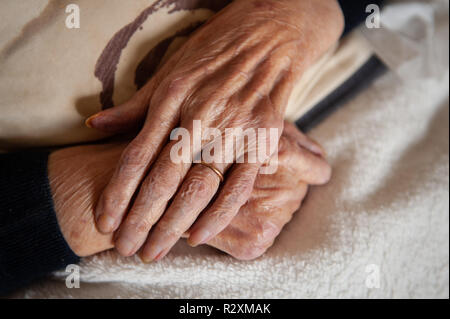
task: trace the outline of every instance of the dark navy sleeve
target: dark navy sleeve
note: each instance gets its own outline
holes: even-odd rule
[[[47,175],[47,167],[48,153],[42,152],[35,152],[31,153],[22,153],[0,154],[0,295],[4,295],[29,284],[33,281],[70,264],[79,262],[79,257],[75,255],[67,244],[61,232],[57,221]]]

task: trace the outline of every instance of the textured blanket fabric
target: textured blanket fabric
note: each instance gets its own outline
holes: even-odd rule
[[[313,137],[324,143],[335,172],[330,185],[312,190],[302,209],[285,229],[272,248],[260,259],[250,262],[240,262],[206,247],[194,249],[182,242],[161,262],[144,265],[137,259],[120,258],[112,251],[81,261],[81,289],[67,289],[64,284],[65,272],[58,273],[52,281],[35,285],[16,296],[21,297],[95,297],[204,298],[243,297],[257,298],[286,297],[367,297],[371,298],[384,297],[449,297],[449,121],[448,88],[448,70],[444,78],[414,79],[408,83],[402,83],[391,73],[386,74],[367,90],[351,101],[312,132]],[[379,288],[372,288],[375,281],[379,269]]]

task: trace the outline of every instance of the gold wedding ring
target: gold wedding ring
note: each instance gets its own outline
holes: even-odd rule
[[[202,161],[201,164],[202,165],[209,168],[210,169],[219,177],[221,184],[224,181],[224,177],[222,173],[216,168],[211,164],[207,163],[206,163]]]

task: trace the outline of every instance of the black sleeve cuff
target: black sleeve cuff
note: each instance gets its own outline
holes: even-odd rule
[[[6,294],[54,271],[62,268],[70,264],[79,262],[79,257],[75,255],[66,242],[61,232],[57,221],[47,175],[47,167],[48,153],[24,153],[0,154],[0,295]]]

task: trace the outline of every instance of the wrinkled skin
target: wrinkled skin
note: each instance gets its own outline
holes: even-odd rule
[[[123,105],[102,112],[88,119],[87,126],[106,131],[118,132],[135,127],[145,121],[139,133],[123,152],[113,175],[103,191],[96,207],[96,221],[98,229],[105,234],[118,230],[116,248],[124,256],[134,255],[143,245],[142,255],[145,261],[157,259],[165,254],[190,227],[189,243],[195,246],[206,242],[226,228],[250,197],[256,177],[264,160],[255,163],[231,164],[213,163],[224,175],[227,171],[225,183],[219,188],[220,180],[212,170],[202,165],[189,163],[176,163],[170,159],[170,152],[176,141],[167,142],[170,132],[177,127],[184,127],[192,134],[193,120],[201,120],[203,127],[225,128],[278,129],[277,141],[283,131],[283,116],[293,86],[307,67],[337,41],[343,28],[342,14],[336,0],[237,0],[220,12],[190,37],[147,84],[128,102]],[[268,135],[266,145],[270,144]]]
[[[320,146],[298,131],[292,124],[286,123],[279,145],[278,169],[275,175],[258,175],[249,200],[223,231],[206,243],[239,259],[246,260],[257,258],[269,248],[286,223],[290,220],[299,207],[306,194],[309,184],[317,185],[326,183],[330,179],[331,169],[323,157],[323,150],[320,154],[310,151],[311,146],[321,150]],[[58,220],[62,232],[69,245],[78,256],[89,256],[114,247],[113,234],[101,234],[94,225],[94,206],[114,170],[114,166],[127,143],[116,144],[82,146],[63,149],[52,153],[49,158],[48,173]]]

